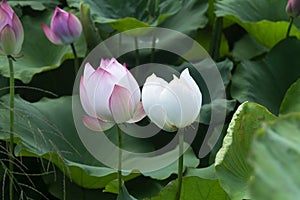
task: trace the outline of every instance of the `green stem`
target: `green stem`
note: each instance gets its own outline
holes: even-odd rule
[[[14,182],[13,184],[14,174],[13,176],[14,167],[13,163],[14,157],[14,152],[13,154],[14,146],[14,100],[15,90],[14,75],[13,58],[10,56],[8,56],[9,69],[10,75],[10,139],[9,152],[10,152],[9,159],[9,169],[11,174],[10,178],[9,187],[10,200],[13,200],[13,190]]]
[[[138,66],[140,62],[139,61],[139,54],[138,43],[138,39],[136,36],[134,39],[135,43],[135,47],[136,59],[136,66]]]
[[[156,38],[154,34],[152,37],[152,46],[151,53],[150,62],[153,63],[154,62],[155,50],[156,42]]]
[[[286,38],[288,38],[293,24],[294,19],[295,18],[291,16],[290,19],[290,21],[286,35]]]
[[[72,50],[74,57],[74,69],[76,75],[79,69],[79,63],[77,53],[75,48],[74,43],[69,44],[71,45]]]
[[[118,178],[119,194],[120,194],[122,186],[122,132],[120,128],[118,126],[118,145],[119,149],[118,156]]]
[[[210,49],[210,53],[211,57],[215,60],[217,60],[219,56],[220,47],[221,45],[222,33],[223,23],[223,19],[222,17],[218,17],[216,20],[216,21],[213,28],[213,34]]]
[[[183,151],[184,137],[183,132],[180,131],[179,134],[179,152],[178,169],[178,188],[176,194],[176,200],[180,200],[181,191],[182,185],[183,169]]]

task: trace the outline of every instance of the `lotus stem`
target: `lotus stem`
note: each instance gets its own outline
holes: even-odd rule
[[[118,126],[118,148],[119,146],[118,153],[118,178],[119,194],[120,194],[122,187],[122,132],[120,128]]]
[[[69,44],[71,45],[72,50],[74,57],[74,67],[75,75],[76,75],[79,69],[79,63],[77,54],[76,49],[74,43]]]
[[[293,25],[294,17],[290,17],[290,21],[286,35],[286,39],[287,38],[289,37],[292,26]]]
[[[179,200],[180,200],[182,186],[183,170],[183,152],[184,136],[183,134],[180,130],[179,135],[179,151],[178,168],[178,188],[176,194],[176,198],[174,199]]]
[[[136,60],[136,66],[138,66],[140,62],[139,57],[139,51],[138,42],[138,38],[136,37],[134,38],[135,46]]]
[[[10,151],[9,158],[9,169],[11,174],[9,184],[9,188],[10,200],[13,200],[13,192],[14,182],[13,184],[14,178],[13,174],[14,168],[13,162],[14,158],[14,115],[14,101],[15,89],[14,76],[13,57],[9,56],[7,56],[9,65],[10,81],[10,100],[9,98],[10,106],[10,128],[9,153]]]
[[[222,17],[218,17],[215,22],[213,29],[213,34],[210,49],[210,54],[213,59],[216,60],[219,58],[219,54],[221,43],[222,35],[223,19]]]

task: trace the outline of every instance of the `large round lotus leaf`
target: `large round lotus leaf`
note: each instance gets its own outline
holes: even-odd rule
[[[65,175],[71,178],[74,183],[86,188],[102,188],[111,181],[117,178],[116,170],[107,167],[94,158],[86,149],[83,145],[76,131],[72,115],[72,97],[63,97],[56,99],[43,99],[36,103],[29,103],[23,100],[19,97],[15,97],[15,141],[16,145],[15,154],[18,156],[29,156],[33,157],[44,158],[56,164]],[[0,140],[8,140],[9,136],[9,112],[8,105],[9,96],[7,95],[0,98]],[[135,150],[140,152],[144,150],[147,151],[152,148],[149,144],[134,138],[124,136],[123,148],[129,150]],[[108,136],[112,137],[118,133],[115,127],[106,132]],[[124,179],[133,178],[139,174],[134,174]]]
[[[248,103],[246,102],[239,107],[233,117],[229,125],[227,132],[227,134],[224,139],[222,148],[218,152],[216,156],[215,163],[216,175],[219,180],[221,185],[233,200],[244,199],[249,199],[249,187],[248,182],[251,176],[252,170],[250,166],[247,161],[247,157],[249,152],[251,142],[253,137],[256,130],[259,129],[262,123],[275,119],[276,117],[271,114],[267,109],[255,103]]]
[[[299,171],[300,167],[300,128],[299,124],[300,120],[300,114],[293,114],[281,117],[273,122],[267,123],[258,133],[257,137],[254,139],[251,150],[251,163],[254,168],[254,175],[251,186],[251,199],[263,200],[267,199],[278,200],[291,200],[298,199],[300,195],[300,175]]]
[[[223,0],[221,1],[216,1],[216,15],[220,17],[222,16],[237,23],[245,29],[249,33],[258,41],[268,47],[271,48],[281,40],[285,38],[289,23],[289,17],[285,11],[287,1],[277,0],[271,0],[273,1],[265,0]],[[300,33],[294,24],[291,31],[291,35],[294,35],[300,38]],[[296,23],[295,24],[299,24],[299,19],[295,19]]]
[[[91,12],[95,18],[95,22],[102,24],[108,24],[115,29],[119,31],[124,31],[132,29],[153,26],[160,26],[182,32],[188,34],[195,31],[196,29],[205,27],[208,21],[205,13],[208,7],[208,2],[203,0],[198,0],[176,1],[171,0],[159,1],[137,0],[112,0],[108,1],[104,0],[84,0],[83,2],[90,5],[91,9]],[[67,0],[69,6],[79,7],[80,0]],[[154,5],[156,1],[159,4]]]
[[[300,77],[300,66],[299,61],[300,41],[294,38],[289,38],[282,41],[277,45],[267,54],[265,58],[259,61],[252,61],[246,60],[241,62],[238,66],[233,76],[232,81],[231,93],[234,98],[241,102],[252,101],[260,104],[268,108],[273,114],[278,114],[280,105],[288,88]]]

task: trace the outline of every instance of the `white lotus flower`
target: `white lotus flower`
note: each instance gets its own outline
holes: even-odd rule
[[[202,95],[198,86],[189,73],[188,69],[185,69],[181,74],[179,79],[174,75],[173,80],[169,83],[153,74],[147,78],[142,90],[142,102],[145,112],[152,122],[153,122],[159,127],[167,131],[175,131],[179,128],[183,128],[192,124],[197,118],[200,112],[201,105],[202,101]]]

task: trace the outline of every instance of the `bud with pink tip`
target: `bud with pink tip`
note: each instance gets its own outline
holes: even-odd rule
[[[21,50],[24,38],[24,33],[22,25],[18,17],[14,12],[12,8],[10,7],[6,1],[7,0],[2,0],[2,1],[0,5],[0,54],[5,55],[13,55],[18,54]]]
[[[51,21],[50,28],[44,24],[42,24],[42,27],[47,38],[53,43],[57,45],[63,45],[70,44],[77,40],[80,36],[82,32],[82,27],[81,23],[78,18],[74,15],[63,10],[58,7],[56,7],[55,11],[54,9],[54,14]]]
[[[286,7],[286,12],[292,17],[298,17],[300,14],[300,0],[289,0]]]

